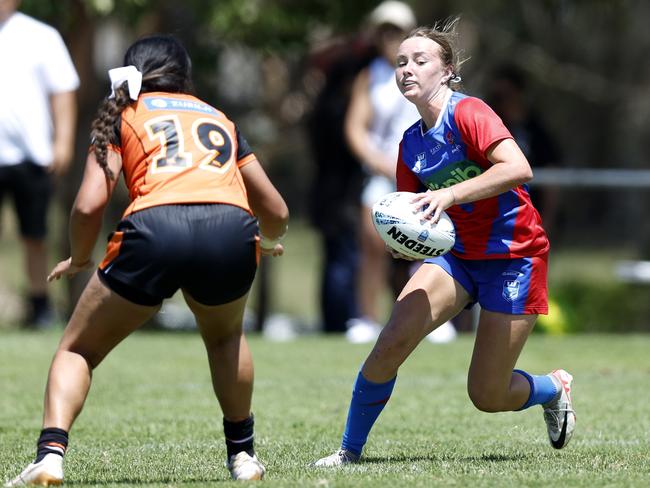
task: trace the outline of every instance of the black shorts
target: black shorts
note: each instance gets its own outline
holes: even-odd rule
[[[257,268],[257,223],[255,218],[239,207],[223,204],[201,204],[197,205],[165,205],[148,208],[129,215],[118,224],[117,230],[110,235],[107,254],[98,271],[99,277],[111,290],[132,302],[142,305],[153,306],[170,297],[180,288],[201,304],[210,306],[224,304],[239,298],[250,290]]]
[[[21,236],[36,239],[43,239],[47,233],[47,214],[53,187],[51,176],[45,167],[29,162],[24,162],[16,165],[4,166],[0,165],[0,205],[3,201],[6,193],[12,196],[17,216]]]

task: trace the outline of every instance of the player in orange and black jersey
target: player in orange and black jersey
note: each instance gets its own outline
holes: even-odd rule
[[[35,461],[7,486],[60,484],[63,479],[63,461],[68,433],[88,394],[92,371],[119,342],[159,311],[162,301],[180,289],[194,315],[207,349],[214,389],[223,412],[229,471],[234,479],[261,479],[265,470],[254,453],[252,403],[253,363],[242,329],[244,306],[256,270],[259,253],[278,256],[284,252],[280,240],[287,228],[288,208],[237,128],[223,113],[191,95],[191,62],[183,46],[171,36],[151,36],[134,43],[125,54],[124,67],[110,71],[113,91],[99,110],[92,129],[93,144],[70,219],[71,256],[53,268],[49,281],[90,268],[92,251],[101,227],[103,213],[121,171],[132,200],[108,244],[106,255],[79,299],[51,365],[46,392],[43,425]]]

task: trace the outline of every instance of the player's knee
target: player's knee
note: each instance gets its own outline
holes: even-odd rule
[[[503,397],[497,389],[492,388],[479,384],[470,382],[468,385],[468,394],[473,404],[478,410],[491,413],[504,411],[504,406]]]
[[[238,347],[242,337],[243,333],[241,326],[237,327],[213,327],[209,328],[203,327],[201,330],[202,336],[206,349],[210,355],[222,355],[224,350],[228,350],[233,347]]]
[[[66,347],[64,346],[60,347],[56,354],[56,357],[61,358],[69,365],[76,363],[82,365],[84,361],[90,370],[94,370],[101,362],[104,358],[105,354],[91,351],[85,348],[74,345]]]

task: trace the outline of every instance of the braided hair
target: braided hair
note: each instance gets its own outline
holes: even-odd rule
[[[142,38],[129,47],[125,55],[123,66],[134,65],[142,74],[142,85],[140,93],[154,92],[156,91],[172,93],[193,93],[191,78],[191,61],[187,52],[181,43],[171,35],[153,35]],[[97,162],[104,171],[109,179],[113,180],[115,176],[108,166],[107,159],[107,146],[118,143],[120,114],[133,102],[129,96],[127,83],[125,82],[120,86],[115,88],[115,98],[106,98],[99,107],[97,114],[91,125],[91,137]]]

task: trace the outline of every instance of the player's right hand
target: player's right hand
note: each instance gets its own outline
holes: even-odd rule
[[[82,264],[78,265],[72,263],[72,259],[71,257],[67,259],[59,262],[53,269],[50,273],[47,278],[47,282],[51,282],[55,280],[59,280],[63,276],[72,276],[82,271],[90,268],[94,266],[93,260],[89,260]]]

